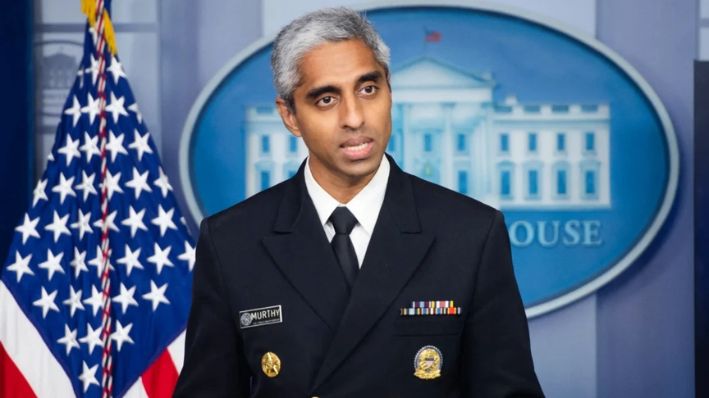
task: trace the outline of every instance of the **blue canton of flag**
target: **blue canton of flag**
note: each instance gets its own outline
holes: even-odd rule
[[[104,372],[110,376],[109,395],[123,396],[184,330],[191,298],[191,273],[194,262],[194,246],[177,205],[172,188],[161,166],[156,147],[143,120],[119,59],[105,48],[105,114],[106,138],[104,151],[106,170],[102,173],[102,151],[100,138],[102,61],[95,50],[97,32],[87,26],[83,56],[76,79],[66,101],[46,169],[36,186],[28,211],[17,228],[8,256],[1,271],[0,302],[0,342],[37,395],[99,397],[106,392],[101,382]],[[110,308],[104,308],[101,277],[103,272],[102,230],[107,225]],[[34,363],[42,360],[41,350],[49,350],[48,361],[33,370]],[[108,316],[111,336],[102,336],[104,316]],[[57,363],[64,375],[48,374]],[[106,346],[110,346],[110,361],[101,358]],[[44,347],[31,347],[35,333]],[[48,390],[48,386],[68,387],[70,391]],[[24,334],[22,321],[34,329]],[[181,358],[177,358],[173,381],[181,364]],[[102,213],[102,190],[107,209]]]

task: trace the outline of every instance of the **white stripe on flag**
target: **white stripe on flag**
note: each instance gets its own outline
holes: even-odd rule
[[[39,333],[22,311],[14,298],[2,281],[0,281],[0,339],[8,354],[33,390],[38,397],[56,397],[73,396],[74,394],[70,381],[64,370],[49,350]]]
[[[133,385],[126,393],[122,398],[149,398],[145,389],[142,382],[142,378],[139,378]]]
[[[184,348],[185,344],[186,332],[184,331],[168,346],[168,350],[176,369],[178,374],[179,374],[183,366],[184,358]]]

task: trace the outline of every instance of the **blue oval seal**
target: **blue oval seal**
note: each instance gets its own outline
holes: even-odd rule
[[[449,2],[433,5],[416,2],[400,2],[365,9],[368,16],[392,50],[392,137],[387,151],[404,170],[497,207],[505,213],[519,286],[528,316],[532,317],[559,308],[595,291],[629,267],[652,242],[670,211],[678,184],[679,163],[676,139],[668,114],[654,91],[633,67],[597,40],[553,23],[498,6]],[[308,152],[303,143],[286,132],[275,109],[269,58],[273,36],[258,41],[232,59],[205,88],[193,106],[183,131],[180,159],[181,178],[192,216],[198,220],[292,176]]]

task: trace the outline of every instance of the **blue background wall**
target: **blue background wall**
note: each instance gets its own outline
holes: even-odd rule
[[[0,62],[0,74],[4,93],[0,98],[0,117],[2,133],[0,137],[0,182],[4,192],[0,204],[0,250],[4,259],[10,243],[15,225],[25,211],[32,186],[34,182],[32,169],[34,160],[33,130],[32,59],[32,3],[12,2],[5,7],[5,11],[0,14],[0,54],[6,54],[5,61]]]
[[[630,269],[595,294],[562,309],[529,321],[537,372],[549,397],[694,397],[693,290],[693,194],[692,62],[701,52],[700,45],[702,15],[709,14],[709,5],[700,9],[700,0],[540,0],[533,2],[521,0],[502,0],[493,2],[514,6],[562,23],[596,37],[631,63],[658,93],[674,123],[681,154],[680,184],[674,208],[656,241]],[[114,19],[122,61],[162,157],[167,172],[178,193],[182,195],[179,177],[179,142],[185,118],[201,89],[230,58],[264,34],[270,34],[293,16],[321,5],[358,4],[350,1],[324,0],[295,4],[277,0],[230,0],[190,1],[124,0],[114,2]],[[7,164],[7,153],[0,154],[3,186],[15,187],[16,193],[2,196],[0,215],[5,238],[22,215],[17,203],[25,204],[53,137],[52,121],[36,116],[34,131],[30,123],[7,129],[0,136],[0,148],[25,148],[25,155]],[[39,0],[34,3],[35,43],[63,40],[80,41],[83,22],[77,0]],[[2,68],[2,89],[12,89],[17,104],[42,98],[41,83],[32,96],[17,101],[32,90]],[[69,52],[70,48],[37,44],[34,49],[38,72],[47,66],[41,63],[51,51]],[[25,121],[42,113],[41,107],[24,106]],[[27,49],[27,30],[12,33]],[[26,154],[38,153],[33,172]],[[29,12],[25,5],[15,15]]]

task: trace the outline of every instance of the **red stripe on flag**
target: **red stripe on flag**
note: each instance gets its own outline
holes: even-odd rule
[[[155,360],[142,375],[142,382],[147,394],[151,398],[167,398],[172,397],[178,377],[178,372],[167,350],[164,350],[160,356]]]
[[[23,397],[37,397],[28,383],[24,376],[17,367],[6,351],[2,343],[0,343],[0,398]]]

